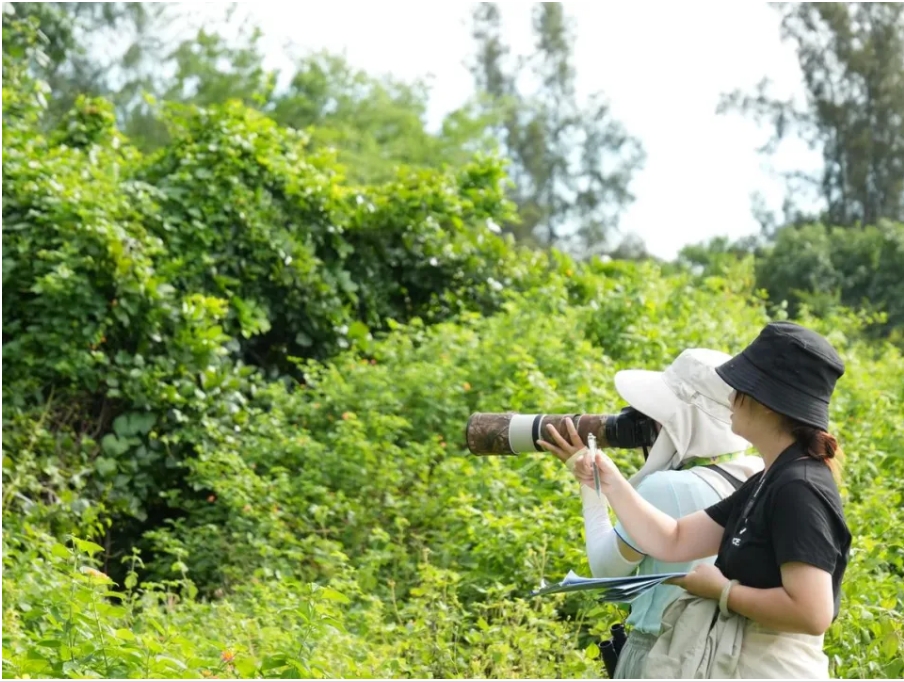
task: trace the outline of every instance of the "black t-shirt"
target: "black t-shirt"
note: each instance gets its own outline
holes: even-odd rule
[[[752,476],[735,493],[706,509],[706,513],[725,530],[715,564],[727,578],[738,580],[742,585],[763,589],[780,587],[782,583],[780,567],[785,562],[803,562],[831,572],[835,602],[834,614],[837,619],[840,602],[842,580],[848,561],[851,538],[843,513],[840,495],[830,470],[825,464],[807,456],[797,444],[786,449],[767,471]]]

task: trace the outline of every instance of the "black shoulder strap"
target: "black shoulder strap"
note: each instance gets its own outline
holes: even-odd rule
[[[711,464],[709,465],[705,465],[705,468],[712,469],[726,479],[736,492],[744,484],[741,480],[733,476],[716,464]]]

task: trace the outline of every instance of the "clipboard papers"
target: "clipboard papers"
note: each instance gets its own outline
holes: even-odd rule
[[[682,577],[687,573],[668,573],[641,575],[616,578],[587,578],[579,576],[572,571],[559,583],[550,585],[543,583],[538,589],[533,591],[529,596],[540,596],[550,594],[594,590],[600,592],[600,600],[607,602],[630,602],[644,592],[658,585],[671,578]]]

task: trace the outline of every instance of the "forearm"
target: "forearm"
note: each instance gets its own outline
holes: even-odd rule
[[[618,539],[610,520],[608,510],[609,506],[605,497],[599,498],[594,490],[585,485],[580,485],[585,531],[586,554],[593,577],[623,577],[631,574],[640,562],[626,559],[619,550]]]
[[[814,615],[813,610],[795,600],[784,587],[761,589],[735,584],[730,590],[727,603],[728,609],[762,625],[779,631],[820,635],[826,630]]]

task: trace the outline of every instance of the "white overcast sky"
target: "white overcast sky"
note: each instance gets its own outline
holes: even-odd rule
[[[750,90],[763,76],[772,79],[777,95],[803,97],[801,77],[793,46],[780,41],[778,12],[762,2],[737,2],[655,3],[572,2],[564,5],[576,22],[575,64],[580,92],[604,91],[614,114],[630,132],[641,140],[647,152],[647,163],[632,185],[637,200],[622,216],[622,230],[639,234],[655,256],[672,259],[683,245],[725,234],[733,238],[759,231],[750,211],[750,193],[762,191],[772,209],[779,209],[785,189],[775,170],[819,168],[819,154],[801,143],[786,142],[773,160],[761,158],[754,149],[767,139],[768,131],[738,115],[715,114],[720,94],[738,87]],[[289,68],[288,44],[296,52],[324,49],[345,55],[352,64],[375,74],[391,74],[402,79],[429,77],[431,84],[430,125],[435,125],[445,113],[463,104],[473,90],[465,62],[473,50],[469,27],[470,2],[346,2],[240,3],[239,17],[248,17],[263,29],[269,66]],[[527,53],[531,48],[530,15],[533,3],[501,2],[505,34],[515,52]],[[221,16],[222,5],[210,2],[203,11]]]

